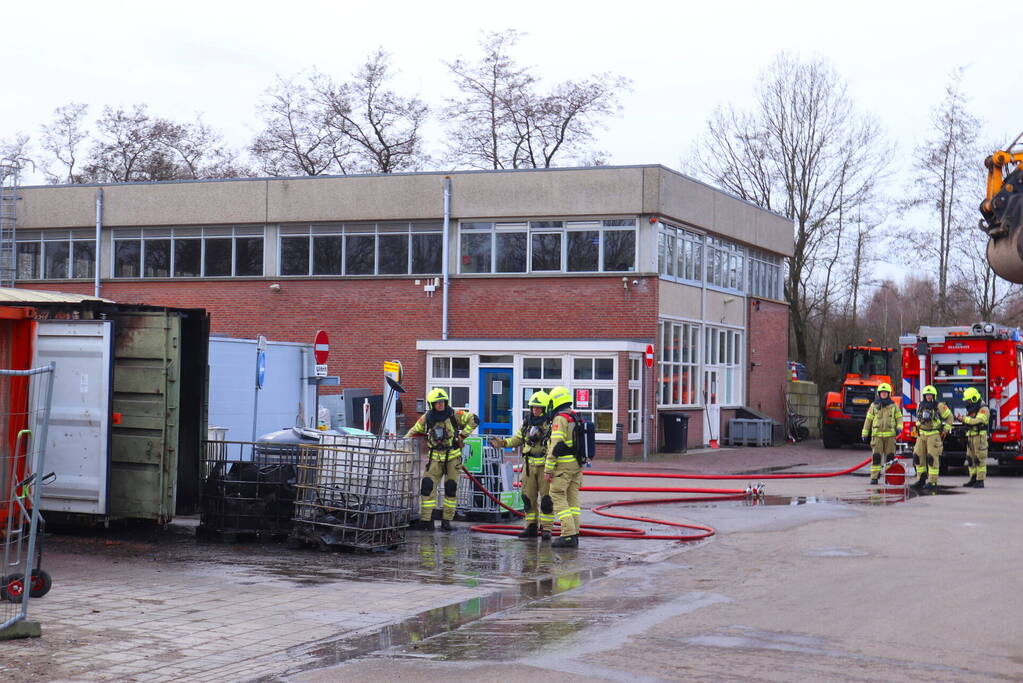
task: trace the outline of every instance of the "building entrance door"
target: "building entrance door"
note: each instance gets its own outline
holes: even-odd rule
[[[480,421],[479,433],[511,435],[512,427],[513,370],[508,368],[486,368],[480,370],[480,409],[479,413]]]
[[[720,438],[720,407],[718,389],[718,370],[705,370],[703,379],[704,419],[704,435],[707,442],[715,447]]]

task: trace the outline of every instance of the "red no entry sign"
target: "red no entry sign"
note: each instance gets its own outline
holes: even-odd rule
[[[653,367],[654,361],[654,347],[651,345],[647,345],[645,352],[645,363],[648,368]]]
[[[327,333],[320,329],[316,334],[313,342],[315,362],[318,364],[323,364],[327,363],[329,352],[329,341]]]

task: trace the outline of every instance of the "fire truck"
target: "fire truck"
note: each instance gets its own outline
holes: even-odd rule
[[[1002,470],[1023,468],[1023,456],[1021,452],[1020,384],[1023,359],[1023,336],[1018,329],[987,322],[979,322],[971,325],[942,327],[921,327],[917,333],[900,336],[902,360],[902,398],[904,425],[898,440],[904,448],[913,445],[914,412],[924,386],[932,385],[938,390],[938,400],[947,404],[958,417],[965,413],[964,391],[971,386],[980,393],[991,414],[989,429],[989,458],[996,458]],[[965,426],[957,423],[945,443],[945,455],[965,454]]]
[[[890,347],[870,346],[874,342],[868,338],[867,345],[848,345],[844,351],[834,353],[834,363],[842,366],[843,382],[840,391],[828,392],[825,398],[822,434],[823,446],[829,449],[838,448],[844,444],[859,443],[862,427],[868,408],[875,398],[877,386],[883,383],[892,384],[891,369],[891,359],[894,349]],[[893,400],[898,400],[893,391]]]

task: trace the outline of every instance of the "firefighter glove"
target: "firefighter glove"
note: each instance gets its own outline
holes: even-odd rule
[[[861,436],[862,442],[869,445],[870,439],[869,435],[865,435]]]

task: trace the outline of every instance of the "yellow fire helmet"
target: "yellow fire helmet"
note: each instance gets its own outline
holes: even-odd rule
[[[882,383],[878,386],[877,391],[879,393],[886,390],[889,394],[892,392],[892,388],[890,384],[886,383]]]
[[[540,407],[547,411],[547,407],[549,400],[549,396],[544,390],[540,390],[533,393],[528,400],[528,406],[533,407]]]
[[[440,401],[449,401],[448,395],[442,388],[434,388],[427,396],[427,403],[432,407],[433,403]]]
[[[976,388],[972,387],[968,387],[963,393],[963,399],[968,402],[978,402],[981,400],[981,396],[979,392]]]
[[[938,393],[936,389],[933,385],[928,385],[923,388],[922,394],[923,396],[932,395],[936,397]]]
[[[550,406],[550,410],[554,410],[564,405],[572,403],[572,396],[568,389],[562,386],[554,387],[549,394]]]

